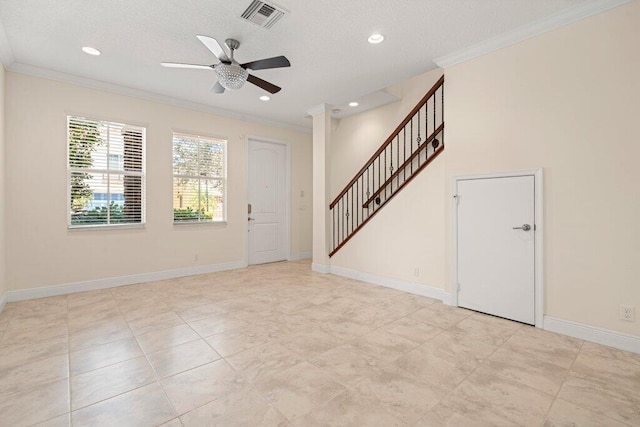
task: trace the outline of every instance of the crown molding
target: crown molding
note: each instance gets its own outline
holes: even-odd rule
[[[261,117],[244,114],[237,112],[177,98],[96,80],[25,64],[14,62],[7,70],[11,72],[47,79],[83,87],[136,98],[148,101],[160,103],[197,111],[209,113],[224,117],[287,129],[298,132],[309,134],[313,131],[311,128],[304,127],[267,119]]]
[[[507,32],[471,46],[437,58],[433,61],[441,68],[447,68],[489,53],[569,24],[631,2],[636,0],[592,0],[566,9],[543,19],[531,23],[511,31]]]
[[[0,18],[0,61],[5,69],[9,69],[15,61],[14,55],[5,32],[4,26]]]

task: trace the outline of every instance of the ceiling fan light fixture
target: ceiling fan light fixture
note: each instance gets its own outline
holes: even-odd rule
[[[265,102],[270,100],[270,97],[266,95],[263,95],[258,98],[262,101],[266,101]]]
[[[357,102],[353,101],[348,104],[351,107],[356,107],[360,104]]]
[[[378,33],[373,33],[375,34],[370,35],[368,39],[368,42],[372,44],[378,44],[385,40],[383,35]]]
[[[247,80],[248,76],[248,72],[243,68],[238,65],[222,63],[214,67],[214,71],[217,73],[220,84],[227,90],[235,90],[241,88]]]

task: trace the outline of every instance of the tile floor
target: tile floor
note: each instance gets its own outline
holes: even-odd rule
[[[640,356],[547,332],[505,320],[443,305],[434,300],[338,277],[311,273],[309,262],[293,262],[8,304],[0,315],[0,425],[93,426],[217,426],[312,426],[569,425],[611,426],[640,425]]]

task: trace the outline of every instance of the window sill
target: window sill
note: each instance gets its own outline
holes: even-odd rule
[[[72,231],[102,230],[125,229],[144,229],[146,226],[145,222],[141,224],[111,224],[89,225],[68,225],[67,230]]]

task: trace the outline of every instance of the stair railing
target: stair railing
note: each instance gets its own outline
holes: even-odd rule
[[[332,250],[328,256],[332,256],[341,248],[387,203],[406,185],[444,150],[444,119],[443,115],[444,95],[444,76],[442,76],[419,102],[353,178],[330,204],[333,225],[332,238]]]

